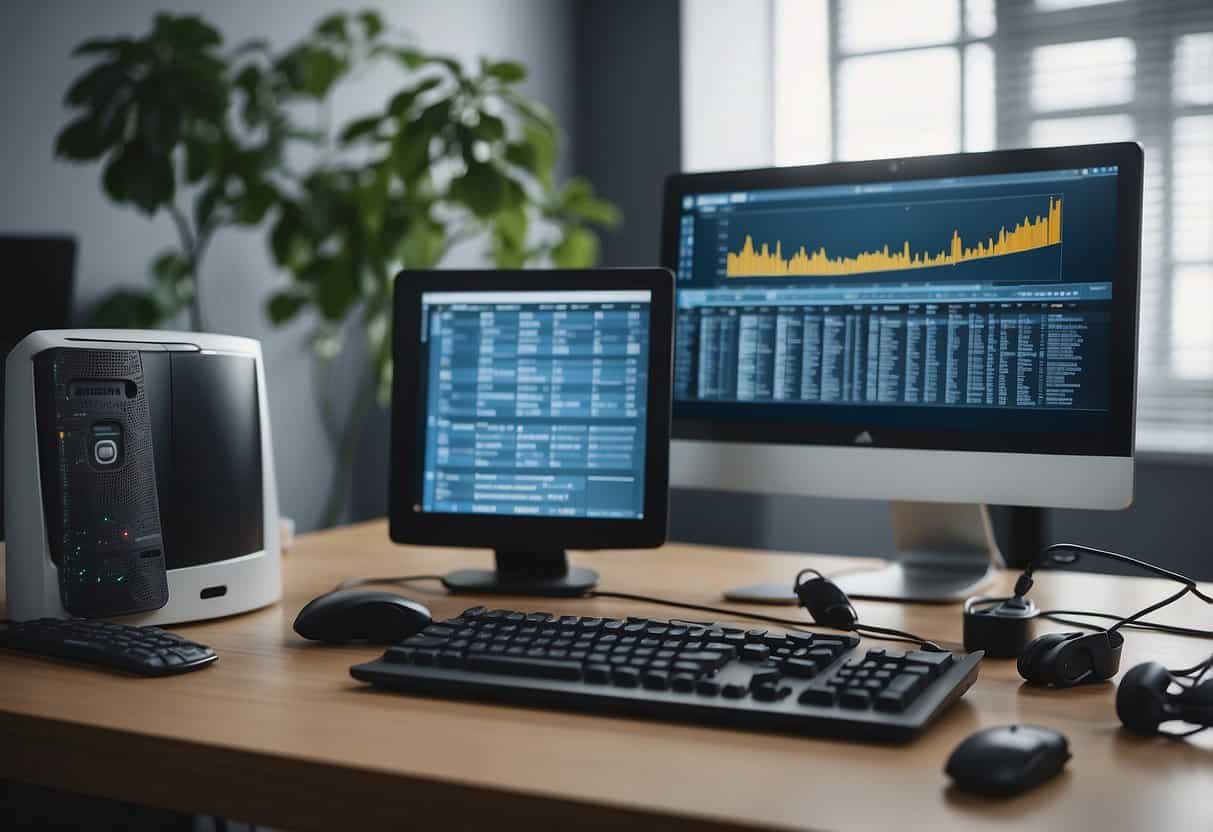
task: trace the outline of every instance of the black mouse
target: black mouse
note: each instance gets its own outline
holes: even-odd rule
[[[308,639],[332,643],[359,641],[383,644],[395,643],[419,632],[431,623],[430,611],[423,605],[390,592],[349,590],[329,593],[318,597],[307,604],[295,618],[294,629],[299,635]]]
[[[1027,790],[1058,774],[1070,758],[1067,739],[1061,733],[1044,727],[1025,725],[1013,725],[985,729],[970,735],[957,746],[948,759],[945,770],[960,790],[985,795],[1010,796]]]

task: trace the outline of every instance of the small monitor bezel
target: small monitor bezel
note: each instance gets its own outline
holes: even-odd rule
[[[790,167],[670,175],[665,182],[663,209],[662,264],[677,270],[681,203],[683,195],[793,187],[898,182],[913,180],[1072,169],[1117,165],[1116,272],[1109,277],[1113,283],[1109,363],[1109,404],[1106,430],[1089,432],[1009,431],[902,428],[883,424],[877,429],[859,419],[841,425],[796,421],[702,419],[688,414],[687,403],[673,402],[673,439],[806,445],[853,446],[862,435],[864,446],[941,451],[977,451],[1131,457],[1134,449],[1136,373],[1142,215],[1143,150],[1135,141],[1104,144],[957,154]],[[854,405],[864,409],[878,406]]]
[[[395,277],[391,436],[389,458],[389,523],[391,539],[397,543],[492,548],[498,551],[556,551],[566,549],[645,548],[663,544],[668,528],[669,443],[672,394],[673,273],[660,267],[574,270],[468,270],[402,271]],[[425,435],[422,371],[418,346],[423,292],[540,291],[584,291],[588,290],[643,290],[651,293],[646,433],[644,517],[635,519],[524,517],[419,511],[425,458],[419,451]]]

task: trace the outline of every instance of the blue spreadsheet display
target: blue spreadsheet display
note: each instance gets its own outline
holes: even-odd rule
[[[1100,430],[1109,412],[1112,278],[1116,270],[1117,166],[863,184],[808,186],[683,195],[680,202],[674,396],[676,417],[705,420],[761,420],[802,425],[852,423],[903,428],[1019,431]]]
[[[435,292],[422,294],[422,348],[425,424],[422,512],[623,519],[643,519],[647,397],[650,342],[650,292],[598,290],[562,292]]]

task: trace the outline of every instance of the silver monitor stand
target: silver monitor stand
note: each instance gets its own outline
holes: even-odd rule
[[[935,603],[957,602],[977,593],[993,577],[993,566],[1004,562],[994,538],[987,508],[984,504],[893,501],[890,506],[896,555],[893,563],[886,566],[840,574],[834,581],[852,598]],[[723,595],[730,601],[753,603],[795,604],[797,600],[792,589],[793,577],[791,573],[785,584],[762,583],[727,590]]]

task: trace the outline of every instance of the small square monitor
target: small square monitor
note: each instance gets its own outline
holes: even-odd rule
[[[564,549],[642,548],[662,545],[667,532],[672,353],[673,276],[665,269],[598,269],[581,271],[473,271],[403,272],[396,277],[390,492],[390,537],[400,543],[490,547],[495,551],[496,570],[458,570],[443,579],[451,591],[577,596],[592,587],[597,577],[591,570],[569,568]]]

